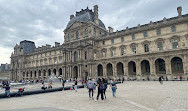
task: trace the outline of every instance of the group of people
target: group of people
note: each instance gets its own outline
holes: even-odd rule
[[[94,92],[96,89],[97,87],[97,92],[98,90],[96,100],[100,99],[99,98],[100,95],[101,97],[101,99],[102,101],[107,98],[106,93],[106,92],[108,85],[108,80],[104,78],[100,79],[99,77],[96,84],[91,78],[87,83],[87,87],[89,94],[89,98],[92,98],[94,101],[93,95],[94,97]],[[116,97],[116,90],[117,88],[116,83],[114,79],[113,78],[110,82],[110,86],[112,90],[112,93],[113,97]]]
[[[50,82],[48,83],[48,87],[45,86],[44,80],[42,83],[42,87],[41,88],[42,90],[46,90],[48,88],[48,89],[52,89],[52,82]]]

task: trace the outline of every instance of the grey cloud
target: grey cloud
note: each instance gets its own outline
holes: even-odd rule
[[[129,27],[137,26],[137,24],[142,24],[149,23],[149,21],[155,21],[160,20],[164,17],[168,18],[177,15],[176,8],[178,6],[183,6],[183,14],[188,13],[188,6],[187,8],[188,1],[184,0],[124,0],[0,0],[0,44],[0,48],[9,50],[10,54],[12,50],[16,43],[18,43],[23,40],[31,40],[35,42],[37,46],[48,44],[54,45],[54,42],[57,41],[63,43],[64,38],[63,32],[69,20],[69,15],[77,13],[75,12],[85,8],[88,6],[91,10],[95,4],[99,5],[99,16],[106,26],[106,27],[111,26],[116,30],[120,30],[124,29],[128,26]],[[7,58],[11,57],[7,54]],[[0,62],[2,62],[1,58]]]

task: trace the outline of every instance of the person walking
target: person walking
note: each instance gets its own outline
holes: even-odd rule
[[[112,93],[113,97],[116,97],[116,91],[117,87],[114,79],[113,78],[111,83]]]
[[[104,78],[102,78],[102,81],[105,87],[103,91],[103,93],[106,100],[106,94],[107,84],[107,80]]]
[[[78,84],[76,79],[75,78],[75,82],[74,87],[76,93],[77,91],[77,84]]]
[[[161,75],[159,78],[160,85],[161,84],[163,84],[163,79]]]
[[[94,83],[90,78],[89,81],[87,83],[87,87],[89,90],[89,98],[91,98],[91,92],[92,94],[92,99],[95,99],[93,98],[94,92],[93,94],[94,90]]]
[[[62,78],[62,92],[64,90],[65,82]]]
[[[8,96],[6,97],[10,97],[10,86],[7,84],[6,83],[5,90],[5,94]]]
[[[101,94],[101,99],[103,103],[104,97],[103,96],[103,92],[105,87],[100,78],[99,78],[97,82],[98,92],[97,97],[97,101],[99,97]]]

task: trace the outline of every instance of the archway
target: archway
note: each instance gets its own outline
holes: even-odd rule
[[[36,78],[37,76],[37,72],[35,70],[34,75]]]
[[[62,69],[60,67],[59,71],[59,75],[62,75]]]
[[[136,76],[136,63],[132,61],[131,60],[128,64],[128,72],[129,76]]]
[[[107,76],[113,76],[113,67],[111,63],[108,63],[106,67],[107,67]]]
[[[30,75],[31,79],[33,77],[32,72],[31,70]]]
[[[39,76],[41,79],[41,71],[39,69]]]
[[[184,73],[183,68],[183,63],[181,58],[179,57],[175,57],[171,59],[171,64],[172,74],[177,75],[182,75]]]
[[[103,76],[103,67],[100,63],[97,67],[98,72],[98,76]]]
[[[53,72],[56,76],[56,69],[54,69]]]
[[[77,79],[78,75],[78,67],[76,65],[73,70],[73,77]]]
[[[156,60],[155,63],[156,74],[166,74],[165,63],[166,62],[162,59],[160,58]]]
[[[29,77],[29,72],[27,71],[26,77]]]
[[[43,70],[43,75],[45,78],[46,74],[46,70]]]
[[[148,60],[143,60],[141,63],[141,71],[142,75],[149,75],[150,73],[150,64]]]
[[[51,76],[51,70],[49,68],[48,73],[48,75]]]
[[[124,75],[124,68],[123,63],[119,62],[118,64],[117,62],[117,75]]]

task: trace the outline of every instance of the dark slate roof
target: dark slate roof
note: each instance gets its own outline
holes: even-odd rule
[[[86,22],[90,21],[94,22],[94,12],[93,14],[92,10],[86,9],[79,12],[76,12],[76,16],[71,19],[67,25],[66,28],[70,27],[74,22],[78,21],[83,22],[81,21]],[[100,26],[106,29],[104,24],[99,18],[99,26]]]
[[[35,43],[31,41],[23,40],[25,41],[21,41],[19,47],[21,49],[23,49],[23,53],[25,54],[29,54],[33,52],[36,47],[35,48]]]

